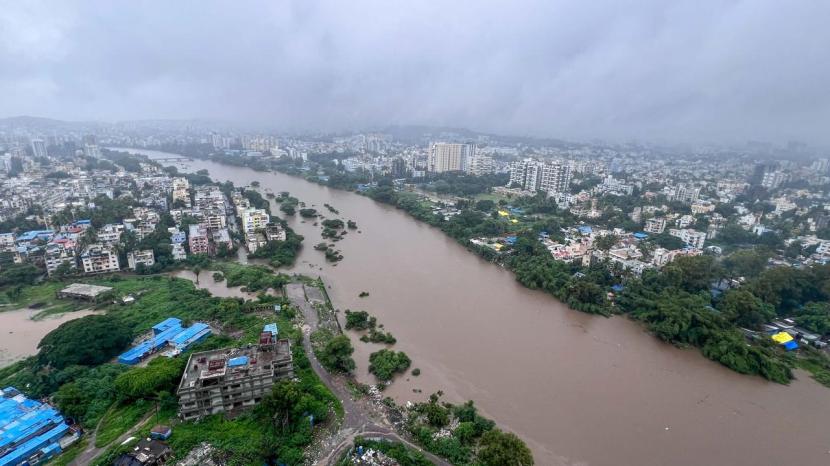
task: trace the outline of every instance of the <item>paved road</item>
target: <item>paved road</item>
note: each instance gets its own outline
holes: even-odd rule
[[[309,332],[304,332],[303,339],[303,345],[313,370],[323,382],[341,401],[344,411],[344,419],[341,428],[341,433],[344,437],[340,444],[325,458],[321,460],[319,464],[333,465],[349,448],[357,436],[401,442],[423,453],[430,461],[439,466],[452,466],[450,463],[422,449],[403,438],[390,428],[376,423],[358,404],[353,401],[350,393],[346,388],[333,380],[331,376],[322,366],[314,354],[311,344],[309,334],[315,330],[319,324],[317,310],[306,300],[303,284],[288,284],[285,288],[287,297],[302,311],[305,321],[310,328]]]

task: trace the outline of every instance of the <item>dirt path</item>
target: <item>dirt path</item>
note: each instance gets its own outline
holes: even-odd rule
[[[154,415],[155,411],[151,409],[138,423],[105,447],[96,447],[95,443],[98,431],[103,421],[104,417],[99,422],[95,430],[91,435],[88,441],[87,448],[76,457],[68,466],[86,466],[90,464],[99,456],[110,447],[114,445],[119,445],[147,423]]]

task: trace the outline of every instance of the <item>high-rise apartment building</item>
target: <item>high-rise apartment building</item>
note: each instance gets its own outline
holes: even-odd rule
[[[31,142],[34,157],[47,157],[47,151],[45,142],[41,139],[32,139]]]
[[[430,151],[429,164],[429,171],[437,173],[456,171],[465,171],[467,165],[468,159],[474,156],[475,152],[475,144],[441,143],[433,143]]]
[[[512,163],[510,167],[510,185],[516,187],[529,191],[542,191],[549,195],[568,192],[571,179],[571,169],[569,164],[558,161],[550,162],[541,162],[527,159],[523,161]]]
[[[86,135],[83,137],[84,149],[84,155],[88,157],[95,158],[101,158],[101,152],[94,135]]]
[[[487,174],[491,174],[495,172],[495,165],[492,157],[481,155],[475,155],[468,160],[466,171],[467,173],[472,175],[479,176]]]

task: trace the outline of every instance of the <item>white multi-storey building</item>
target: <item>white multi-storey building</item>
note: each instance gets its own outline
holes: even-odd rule
[[[142,264],[146,267],[152,267],[155,263],[153,250],[149,249],[147,250],[142,250],[130,251],[127,255],[128,267],[132,270],[136,270],[139,264]]]
[[[542,191],[550,195],[568,192],[571,179],[571,171],[570,164],[557,161],[555,162],[541,162],[530,160],[524,160],[524,161],[512,163],[510,167],[510,182],[511,186],[519,187],[527,191]]]
[[[270,215],[263,209],[247,208],[242,214],[242,226],[245,233],[252,233],[259,229],[264,229],[270,221]]]
[[[81,256],[81,260],[84,271],[84,273],[91,274],[114,272],[120,270],[120,266],[118,256],[115,251],[104,245],[100,244],[93,244],[88,246]]]
[[[669,234],[679,238],[687,245],[698,249],[702,249],[706,238],[706,233],[697,231],[692,229],[670,229]]]
[[[174,204],[178,201],[183,202],[185,206],[190,207],[191,205],[189,190],[190,186],[188,180],[185,178],[174,178],[172,185],[172,200]]]
[[[475,155],[475,145],[471,144],[443,143],[434,143],[430,149],[429,164],[429,171],[437,173],[456,171],[465,171],[467,165],[468,159]]]

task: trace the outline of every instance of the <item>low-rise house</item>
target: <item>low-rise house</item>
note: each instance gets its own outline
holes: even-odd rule
[[[128,452],[123,454],[116,459],[113,464],[115,466],[159,466],[164,465],[171,456],[173,452],[171,448],[164,442],[150,438],[143,438]]]

